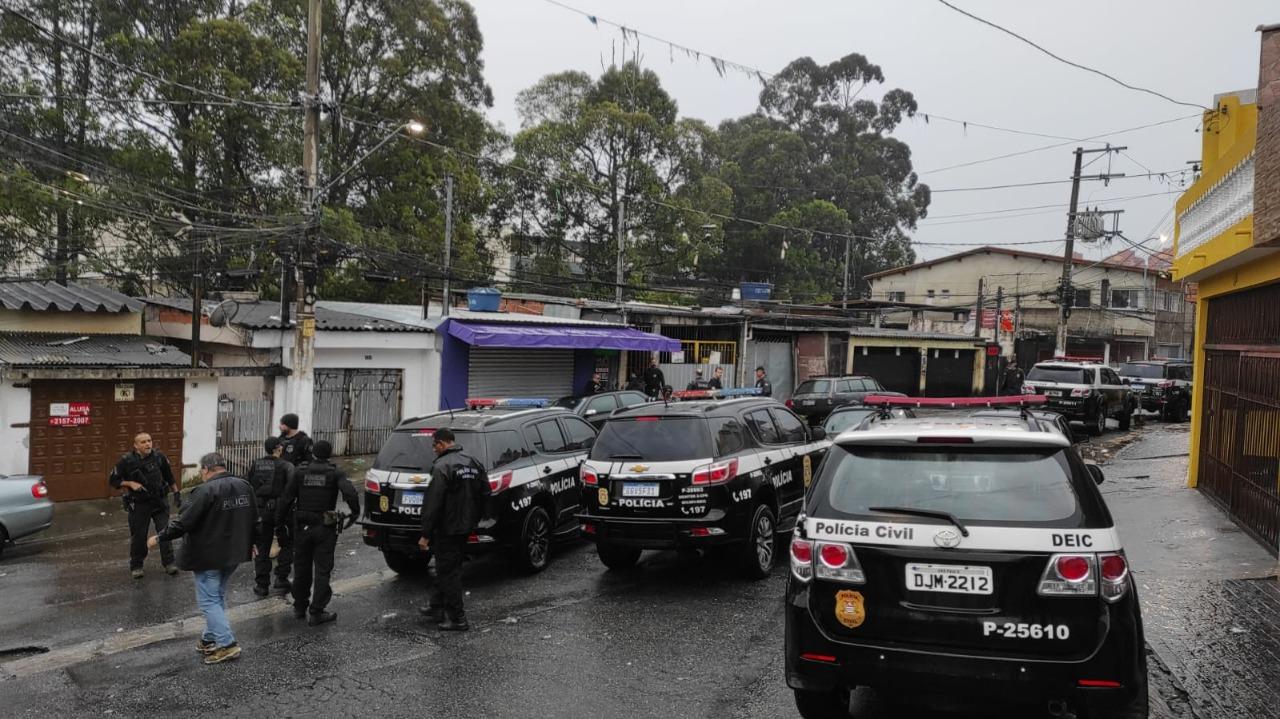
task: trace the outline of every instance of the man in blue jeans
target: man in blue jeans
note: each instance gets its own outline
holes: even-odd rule
[[[185,538],[178,556],[178,567],[194,573],[197,603],[206,619],[206,628],[196,648],[204,655],[204,664],[216,664],[237,658],[241,652],[233,634],[226,614],[225,595],[227,581],[239,563],[249,561],[253,551],[258,513],[253,488],[247,481],[227,473],[225,458],[216,452],[204,455],[200,460],[199,467],[203,482],[194,489],[179,515],[163,530],[149,539],[148,546],[155,547],[162,541]]]

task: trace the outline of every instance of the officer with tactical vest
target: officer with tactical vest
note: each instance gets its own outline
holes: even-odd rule
[[[123,502],[127,513],[130,533],[130,568],[132,577],[137,580],[144,576],[143,565],[148,553],[148,533],[152,524],[159,533],[169,524],[169,515],[166,501],[169,493],[178,491],[169,461],[160,451],[154,450],[151,435],[139,432],[134,439],[134,450],[122,456],[109,476],[109,484],[114,488],[124,490]],[[170,576],[178,573],[171,541],[162,541],[159,546],[163,568]]]
[[[272,571],[272,559],[270,554],[273,538],[279,542],[279,553],[276,559],[275,582],[272,588],[287,591],[292,588],[289,579],[292,562],[292,539],[287,522],[276,523],[276,505],[284,494],[295,472],[293,465],[281,458],[283,447],[281,441],[275,437],[269,437],[264,442],[265,456],[255,460],[248,478],[249,483],[253,486],[258,508],[258,520],[260,524],[254,560],[256,576],[255,595],[265,598],[269,593],[269,583]]]
[[[289,413],[281,417],[279,428],[281,432],[279,438],[283,446],[282,458],[294,466],[299,467],[313,459],[313,440],[303,431],[299,430],[299,418],[297,414]]]
[[[419,546],[423,551],[431,550],[435,553],[436,579],[427,607],[420,608],[420,613],[430,621],[436,621],[439,629],[447,631],[467,631],[469,627],[463,603],[462,571],[467,540],[480,521],[491,492],[487,474],[482,464],[454,443],[456,438],[451,429],[441,428],[432,436],[432,445],[437,457],[432,467],[432,476],[423,501],[422,530]]]
[[[330,583],[338,532],[342,529],[340,516],[335,510],[339,493],[346,502],[350,511],[345,527],[353,525],[359,514],[359,500],[357,492],[344,473],[330,461],[332,446],[327,440],[319,440],[312,446],[313,460],[297,469],[276,509],[276,522],[283,522],[291,510],[294,514],[293,537],[295,575],[292,589],[295,618],[308,618],[308,624],[314,626],[336,620],[337,614],[325,610],[332,597]]]

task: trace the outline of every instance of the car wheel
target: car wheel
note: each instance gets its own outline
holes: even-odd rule
[[[777,550],[776,523],[772,509],[763,504],[756,507],[750,522],[747,541],[742,550],[742,568],[746,576],[751,579],[763,579],[771,573]]]
[[[610,570],[621,571],[633,568],[636,564],[641,554],[641,550],[637,548],[617,546],[603,543],[597,543],[597,553],[602,563]]]
[[[4,553],[6,547],[9,540],[7,533],[4,527],[0,525],[0,557],[2,557]]]
[[[799,689],[793,690],[797,708],[801,716],[805,719],[844,719],[849,716],[848,692],[841,688],[836,688],[826,691],[804,690]]]
[[[1088,432],[1090,436],[1096,437],[1100,436],[1105,432],[1106,426],[1106,414],[1103,407],[1099,406],[1096,410],[1093,418],[1088,424]]]
[[[539,572],[545,568],[549,562],[551,546],[551,524],[549,516],[545,509],[535,505],[525,516],[522,526],[519,541],[513,549],[512,556],[513,562],[520,571],[531,574]]]
[[[421,575],[426,573],[431,557],[422,553],[412,554],[390,550],[384,550],[383,554],[386,565],[397,574],[406,575]]]

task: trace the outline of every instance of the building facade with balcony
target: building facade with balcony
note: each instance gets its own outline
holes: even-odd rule
[[[1231,514],[1243,528],[1274,552],[1280,547],[1280,25],[1263,28],[1260,88],[1218,95],[1202,121],[1202,176],[1177,200],[1173,277],[1198,284],[1194,353],[1195,367],[1189,481]]]

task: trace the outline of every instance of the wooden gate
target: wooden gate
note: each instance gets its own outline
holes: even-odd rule
[[[1273,285],[1209,300],[1208,309],[1198,476],[1198,486],[1237,520],[1251,534],[1273,551],[1280,549],[1280,342],[1280,285]]]
[[[334,456],[368,454],[376,454],[401,418],[402,404],[402,372],[398,369],[316,369],[315,375],[314,409],[311,434],[315,440],[325,439],[332,443]]]

